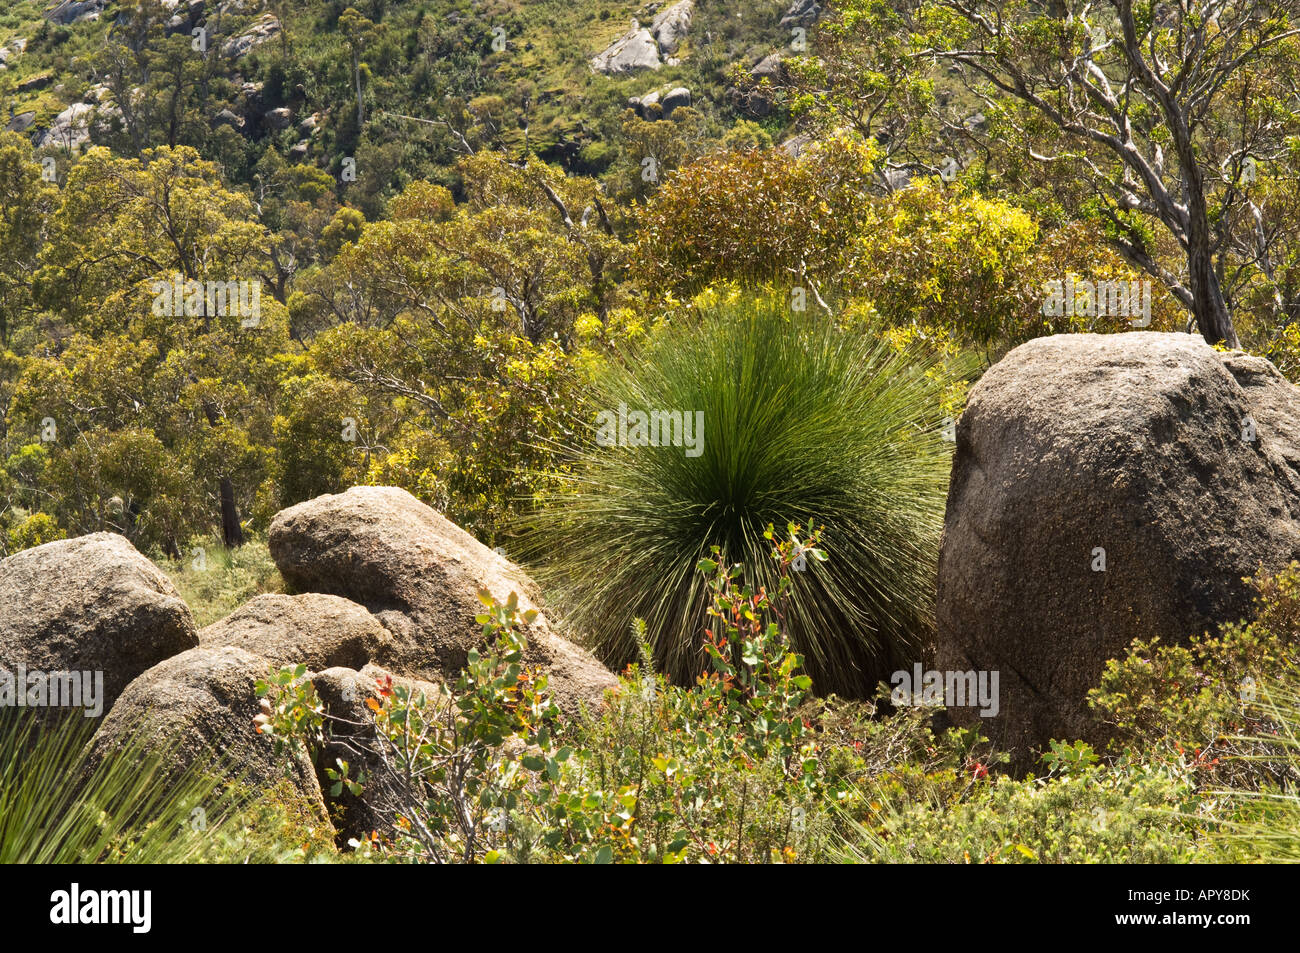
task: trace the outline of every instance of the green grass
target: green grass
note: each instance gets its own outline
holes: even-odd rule
[[[243,546],[233,549],[227,548],[212,540],[196,540],[183,557],[173,560],[159,560],[159,564],[193,612],[196,623],[200,628],[220,620],[261,593],[283,591],[283,582],[270,555],[266,539],[254,536]]]
[[[1272,779],[1255,790],[1231,790],[1219,792],[1237,810],[1230,822],[1224,824],[1219,835],[1228,847],[1241,849],[1252,861],[1266,863],[1300,863],[1300,686],[1293,681],[1265,691],[1254,713],[1262,717],[1261,728],[1253,734],[1233,738],[1247,750],[1237,760],[1249,763]]]
[[[102,761],[88,757],[87,744],[99,722],[74,713],[56,721],[40,721],[28,711],[0,708],[0,864],[123,863],[266,863],[338,861],[332,828],[311,812],[286,778],[265,791],[252,789],[240,779],[240,768],[213,750],[180,771],[174,766],[169,743],[160,745],[145,731],[131,734],[127,742]]]
[[[707,310],[700,325],[683,315],[627,366],[612,366],[596,380],[589,412],[619,407],[704,412],[703,453],[692,459],[679,447],[590,447],[579,452],[574,467],[543,511],[529,547],[542,580],[566,617],[613,666],[633,659],[632,619],[645,619],[657,663],[677,682],[690,682],[704,667],[699,641],[708,595],[695,563],[717,544],[727,561],[743,563],[748,582],[773,588],[775,567],[762,531],[771,523],[782,533],[787,522],[826,527],[823,543],[831,558],[795,574],[787,621],[791,639],[820,692],[869,694],[888,673],[916,658],[931,632],[934,575],[950,466],[950,450],[941,437],[941,398],[949,379],[933,355],[916,349],[899,351],[869,333],[840,331],[822,313],[791,313],[772,300],[741,300]]]

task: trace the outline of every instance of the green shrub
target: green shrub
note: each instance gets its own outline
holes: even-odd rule
[[[1110,745],[1113,753],[1140,752],[1148,762],[1187,761],[1196,769],[1200,782],[1246,790],[1283,780],[1271,772],[1284,762],[1243,756],[1257,753],[1239,739],[1273,732],[1277,726],[1254,704],[1266,688],[1300,676],[1300,562],[1275,575],[1261,575],[1252,582],[1258,590],[1253,621],[1221,625],[1218,634],[1193,637],[1186,646],[1160,644],[1157,640],[1135,641],[1124,658],[1108,662],[1099,687],[1089,694],[1090,703],[1114,733]]]
[[[513,598],[502,605],[484,594],[487,611],[480,617],[493,649],[474,654],[455,686],[431,699],[385,682],[368,701],[376,732],[365,762],[376,766],[362,779],[343,761],[328,770],[331,797],[369,791],[390,826],[386,834],[353,844],[364,858],[450,862],[785,862],[826,858],[839,817],[832,809],[850,783],[870,776],[857,735],[863,723],[830,700],[805,704],[808,680],[778,625],[790,587],[790,568],[799,548],[814,544],[791,527],[791,542],[774,542],[779,583],[771,598],[740,584],[740,568],[702,559],[700,567],[710,594],[710,673],[689,689],[668,685],[647,666],[631,665],[601,712],[565,725],[545,694],[545,678],[520,668],[522,619]],[[319,745],[328,722],[301,668],[283,670],[274,680],[285,690],[261,723],[288,744]],[[928,748],[914,721],[899,731],[899,722],[872,734],[868,749],[877,755]],[[827,744],[818,739],[813,717],[822,725]]]
[[[1217,634],[1192,638],[1186,646],[1162,645],[1156,640],[1135,642],[1125,657],[1108,663],[1099,688],[1090,693],[1090,702],[1114,732],[1110,746],[1121,764],[1142,761],[1150,771],[1174,771],[1186,777],[1196,792],[1208,840],[1200,845],[1202,858],[1272,862],[1300,859],[1295,835],[1300,828],[1300,760],[1297,741],[1300,717],[1296,686],[1300,681],[1300,562],[1274,575],[1262,574],[1252,581],[1258,592],[1251,621],[1221,625]]]
[[[48,513],[38,512],[28,516],[8,531],[8,552],[14,553],[41,545],[45,543],[66,538],[67,534]]]
[[[416,697],[399,686],[380,684],[369,704],[386,754],[370,777],[358,778],[345,762],[329,770],[332,796],[369,789],[385,795],[392,830],[355,844],[354,859],[495,862],[666,863],[705,862],[1158,863],[1288,858],[1294,848],[1296,785],[1211,791],[1202,782],[1204,766],[1192,758],[1102,759],[1087,743],[1053,743],[1046,777],[1018,780],[994,774],[984,738],[966,729],[935,735],[923,708],[904,708],[883,717],[871,704],[807,697],[809,682],[782,629],[793,590],[792,560],[819,542],[790,526],[787,541],[772,535],[777,581],[771,597],[742,583],[742,567],[707,558],[698,564],[710,598],[705,646],[709,669],[691,688],[670,685],[642,661],[629,666],[600,712],[566,723],[547,699],[545,679],[520,667],[523,619],[512,600],[500,605],[484,594],[487,611],[480,617],[493,649],[474,656],[457,683],[435,699]],[[319,742],[326,722],[301,666],[277,677],[286,692],[266,721],[288,742]],[[1254,721],[1282,726],[1281,735],[1260,736],[1238,756],[1295,762],[1295,694]]]
[[[795,574],[786,624],[793,649],[804,656],[817,690],[870,695],[880,680],[916,656],[931,629],[935,569],[951,455],[942,438],[942,400],[949,380],[933,353],[915,344],[896,349],[870,332],[842,331],[825,314],[792,312],[772,299],[733,298],[704,306],[700,324],[681,314],[627,364],[611,364],[596,375],[589,412],[679,411],[704,421],[698,457],[683,446],[589,446],[581,452],[542,512],[532,547],[541,576],[570,621],[593,638],[601,656],[618,667],[637,658],[631,620],[645,619],[655,661],[676,683],[689,684],[705,667],[701,636],[710,596],[695,564],[718,545],[723,563],[741,563],[749,586],[774,592],[776,579],[763,527],[794,522],[824,531],[833,558]]]
[[[854,834],[844,842],[845,859],[858,862],[983,863],[1171,863],[1192,861],[1198,849],[1190,779],[1176,772],[1139,766],[1111,770],[1092,765],[1065,776],[1021,781],[983,774],[963,795],[952,794],[957,778],[941,773],[929,777],[918,794],[882,784],[875,787],[866,818],[853,824]]]
[[[535,617],[536,610],[520,613],[515,593],[500,606],[485,592],[480,593],[487,611],[480,616],[488,649],[472,651],[455,687],[431,695],[385,679],[366,703],[372,715],[373,736],[351,734],[348,746],[376,766],[369,776],[341,758],[325,769],[329,797],[370,795],[373,808],[388,824],[385,840],[375,831],[369,839],[350,843],[366,856],[380,855],[431,863],[478,862],[497,859],[496,819],[519,809],[529,769],[557,772],[572,750],[552,745],[558,708],[545,696],[546,676],[522,669],[521,660],[528,643],[519,629]],[[256,687],[265,700],[257,731],[275,737],[278,753],[303,749],[318,758],[328,733],[341,719],[326,714],[303,665],[282,669]]]

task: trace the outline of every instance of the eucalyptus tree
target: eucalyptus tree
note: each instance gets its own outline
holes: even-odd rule
[[[1239,345],[1233,311],[1249,305],[1276,323],[1298,318],[1294,188],[1300,173],[1300,11],[1291,0],[1010,0],[923,0],[898,4],[869,0],[841,0],[820,32],[819,56],[799,65],[802,104],[823,122],[848,123],[889,142],[893,157],[952,172],[959,160],[943,152],[963,140],[994,169],[1039,185],[1073,214],[1087,216],[1126,259],[1158,281],[1186,308],[1207,342]]]

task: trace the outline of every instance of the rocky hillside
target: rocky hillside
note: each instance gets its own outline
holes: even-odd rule
[[[780,56],[819,15],[817,4],[795,1],[684,0],[638,4],[605,0],[578,5],[551,0],[406,0],[315,3],[304,0],[71,0],[17,0],[0,13],[0,101],[5,128],[22,133],[55,157],[95,143],[136,151],[146,144],[189,144],[222,163],[233,180],[252,182],[267,151],[342,175],[344,158],[381,165],[401,181],[416,177],[453,180],[451,165],[469,148],[527,149],[572,171],[598,175],[611,167],[621,150],[623,113],[630,105],[655,119],[668,118],[675,107],[690,104],[704,119],[697,135],[718,140],[739,118],[758,119],[780,138],[787,120],[772,111],[770,97],[754,91],[754,80],[776,75]]]

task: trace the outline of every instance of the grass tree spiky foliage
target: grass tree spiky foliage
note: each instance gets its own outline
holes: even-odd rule
[[[595,434],[542,512],[533,550],[540,574],[570,621],[595,642],[597,652],[616,667],[636,658],[632,620],[644,619],[657,664],[675,681],[688,684],[703,670],[702,637],[709,592],[695,564],[717,544],[725,561],[744,565],[746,582],[775,592],[777,567],[762,533],[770,523],[781,533],[790,522],[824,530],[825,563],[810,559],[794,577],[784,624],[818,691],[867,696],[900,665],[919,658],[919,648],[932,630],[934,577],[950,468],[950,445],[944,442],[942,399],[950,380],[935,354],[918,348],[900,350],[869,331],[841,329],[823,313],[791,311],[773,298],[732,297],[701,308],[701,320],[687,315],[657,333],[632,362],[603,369],[593,384],[589,413],[633,411],[702,414],[702,440],[698,457],[677,445],[635,446],[600,446]]]
[[[238,807],[219,779],[223,771],[214,752],[213,763],[178,772],[169,768],[165,751],[148,751],[143,740],[130,741],[110,758],[94,761],[86,746],[96,724],[78,713],[55,720],[40,720],[28,713],[0,710],[0,863],[179,863],[201,858]]]

